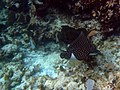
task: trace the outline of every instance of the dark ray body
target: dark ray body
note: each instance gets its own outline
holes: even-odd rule
[[[84,33],[87,37],[88,31],[87,33],[86,29],[82,28],[76,29],[72,27],[66,26],[62,26],[62,30],[61,31],[58,35],[58,38],[60,42],[65,42],[63,43],[69,44],[73,42],[79,35],[81,32],[81,31],[84,32]]]
[[[67,33],[66,35],[64,30],[64,34],[61,34],[64,39],[62,40],[65,42],[70,43],[70,44],[66,50],[67,51],[63,51],[60,55],[61,58],[70,59],[72,55],[73,54],[77,60],[83,60],[87,62],[88,63],[90,63],[92,60],[90,54],[93,53],[97,53],[95,54],[99,53],[99,52],[89,39],[87,37],[87,32],[86,34],[85,29],[78,29],[81,31],[75,31],[75,29],[71,29],[74,30],[70,32],[74,32],[69,34],[71,35],[68,35],[68,31],[70,30],[67,31],[66,29]],[[70,36],[69,40],[68,37],[68,36]],[[67,36],[64,36],[65,35]]]

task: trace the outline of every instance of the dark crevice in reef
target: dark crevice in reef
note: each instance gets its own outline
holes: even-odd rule
[[[116,34],[120,33],[119,27],[120,19],[119,21],[120,13],[119,8],[120,6],[118,1],[117,0],[113,1],[105,0],[83,0],[85,1],[79,0],[58,0],[44,0],[42,1],[34,0],[30,2],[33,4],[28,4],[28,0],[21,1],[17,0],[19,1],[14,2],[14,4],[9,7],[9,11],[13,11],[17,13],[22,13],[20,12],[27,13],[32,9],[35,9],[34,14],[38,16],[39,17],[45,17],[45,15],[49,14],[49,8],[56,9],[60,12],[64,11],[63,12],[63,13],[68,14],[72,16],[76,16],[75,15],[79,18],[81,18],[81,20],[85,20],[94,18],[98,20],[101,23],[102,27],[101,31],[105,37],[109,37],[113,32],[113,35]],[[32,5],[34,6],[34,8],[30,8],[31,6]],[[18,3],[18,7],[17,5]]]

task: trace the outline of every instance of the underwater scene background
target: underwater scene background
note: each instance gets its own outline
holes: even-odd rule
[[[120,0],[1,0],[0,3],[0,90],[120,90]]]

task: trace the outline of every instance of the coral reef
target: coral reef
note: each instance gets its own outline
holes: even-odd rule
[[[29,22],[29,18],[30,19],[34,22],[33,17],[35,20],[35,16],[45,17],[51,10],[52,8],[56,9],[60,9],[58,10],[63,11],[63,7],[64,8],[64,12],[70,13],[72,13],[68,15],[75,17],[73,18],[76,19],[80,18],[81,20],[83,19],[84,21],[90,19],[94,18],[94,19],[98,20],[102,27],[100,31],[104,36],[106,38],[111,35],[115,34],[119,34],[120,33],[119,26],[120,20],[119,11],[119,7],[120,5],[118,0],[111,0],[113,1],[105,0],[84,0],[86,1],[78,0],[74,0],[76,1],[70,0],[71,1],[63,0],[58,1],[54,0],[50,0],[38,1],[39,0],[33,1],[29,1],[30,4],[28,4],[28,0],[25,1],[13,1],[13,3],[9,2],[6,3],[10,4],[8,6],[10,13],[8,21],[10,21],[10,23],[14,23],[15,19],[16,12],[18,17],[19,18],[16,18],[18,21],[23,19],[24,18],[25,18],[24,21]],[[21,12],[26,13],[24,12],[28,13],[23,16]]]
[[[66,8],[70,12],[76,15],[77,13],[77,17],[82,19],[85,20],[93,18],[97,19],[101,24],[102,25],[101,32],[105,37],[107,37],[114,34],[120,34],[120,28],[119,30],[120,26],[119,28],[120,21],[119,23],[120,19],[120,13],[119,9],[120,5],[119,0],[109,0],[111,1],[107,0],[83,0],[85,1],[79,0],[72,0],[74,1],[70,0],[71,1],[61,0],[60,2],[55,0],[50,0],[46,1],[46,2],[51,5],[49,6],[55,7],[59,7],[57,8],[63,9],[64,6],[64,11]]]
[[[0,90],[82,90],[88,90],[92,89],[97,90],[120,90],[120,42],[119,38],[120,28],[120,14],[119,9],[120,4],[119,0],[58,0],[2,0],[0,3]],[[60,58],[60,53],[68,47],[70,48],[68,50],[74,49],[76,54],[82,54],[76,56],[82,56],[85,60],[89,56],[88,53],[92,50],[88,50],[95,45],[97,50],[98,50],[103,54],[93,57],[97,64],[94,68],[90,68],[87,63],[92,63],[91,60],[84,62],[84,60],[72,60],[74,59],[69,60],[64,58]],[[86,43],[88,40],[91,42]],[[104,37],[106,39],[103,42]],[[64,43],[60,42],[63,41]],[[72,42],[77,41],[74,43]],[[82,52],[85,51],[85,53]]]

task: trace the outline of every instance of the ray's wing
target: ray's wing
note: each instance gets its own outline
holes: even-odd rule
[[[83,32],[81,32],[78,38],[72,42],[68,48],[67,47],[67,51],[68,51],[74,54],[77,59],[79,60],[84,59],[88,59],[89,55],[90,52],[94,51],[95,47],[94,46],[88,39]]]

